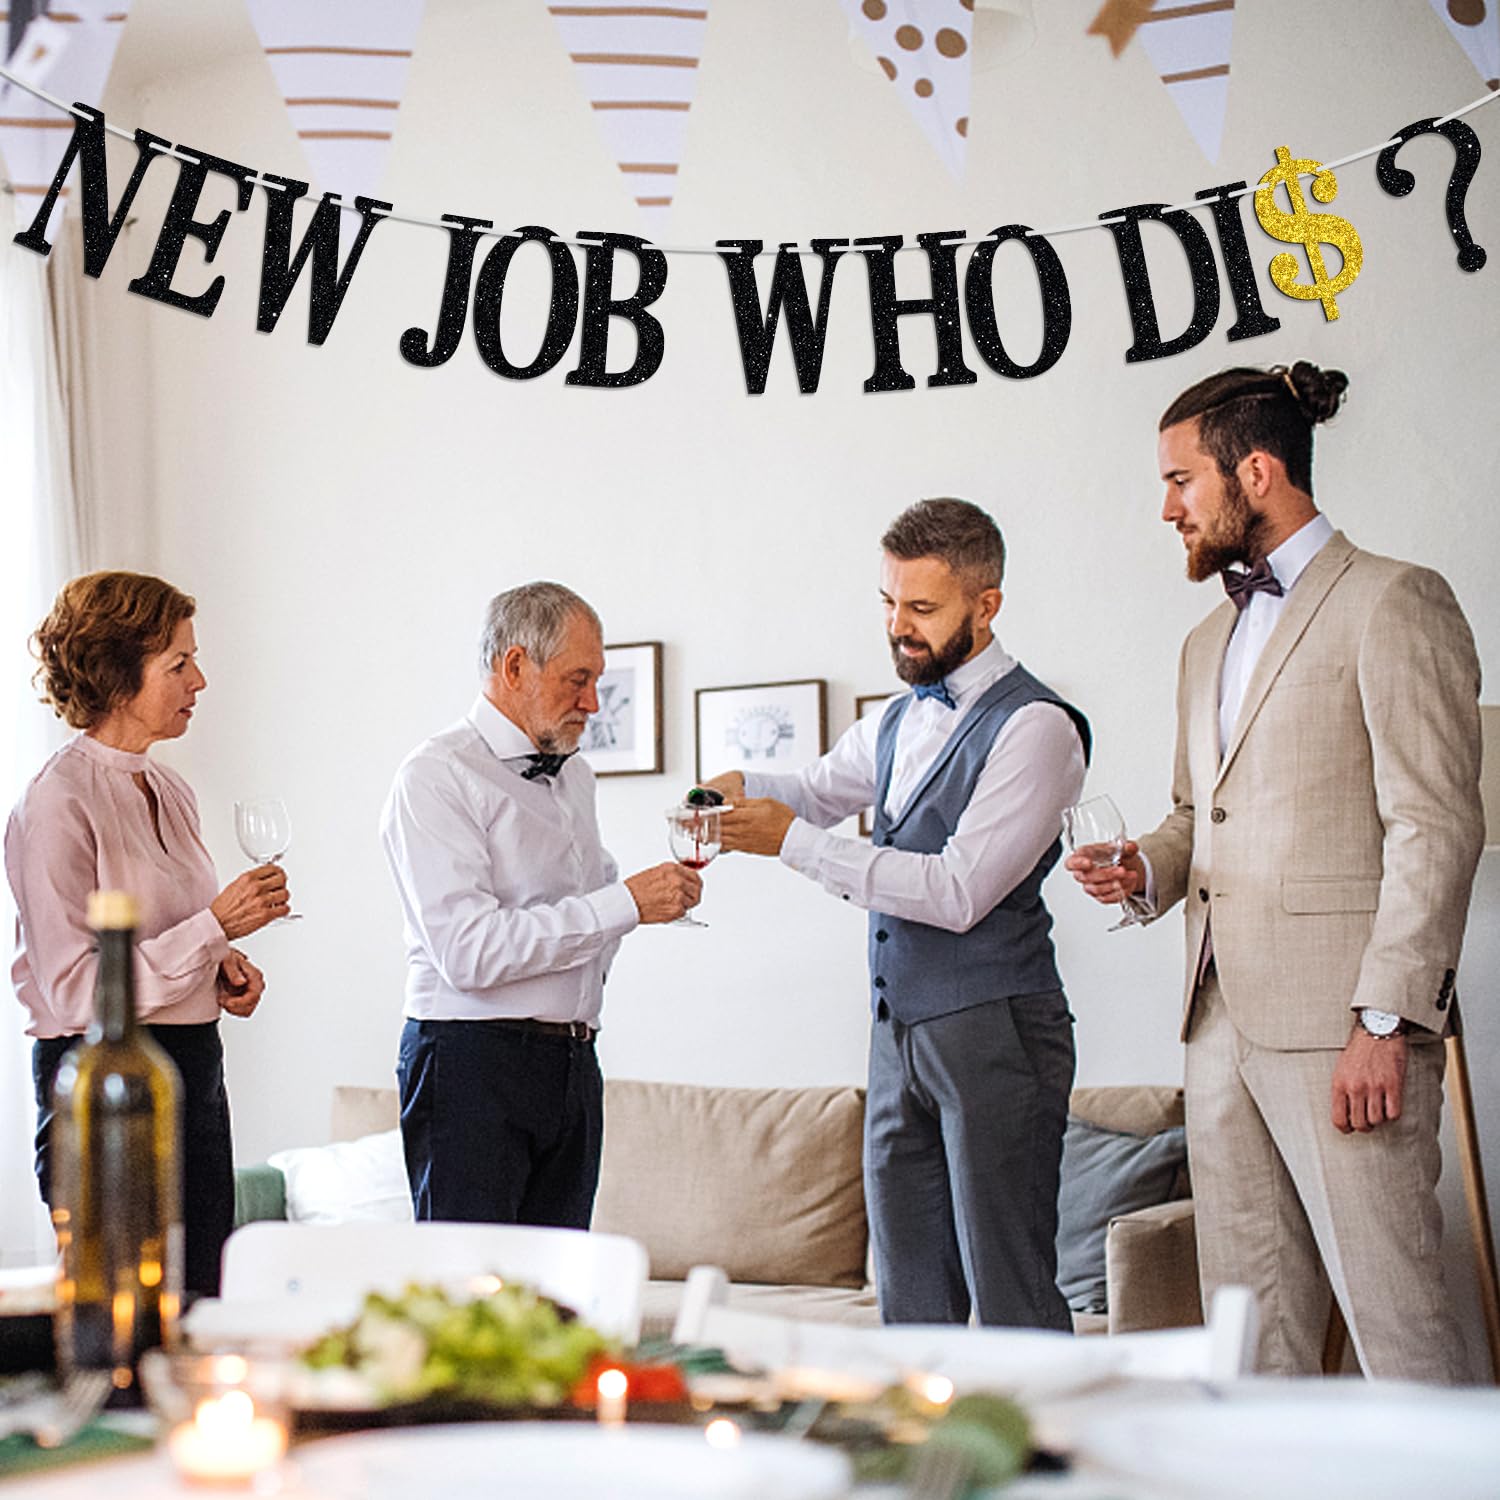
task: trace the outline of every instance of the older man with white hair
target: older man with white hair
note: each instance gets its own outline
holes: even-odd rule
[[[538,582],[513,589],[491,600],[481,641],[482,691],[465,717],[411,752],[399,769],[382,815],[382,840],[404,910],[408,973],[398,1068],[404,1150],[416,1218],[588,1227],[598,1178],[602,1135],[602,1082],[595,1051],[604,979],[621,937],[639,924],[671,922],[699,901],[702,885],[697,873],[668,861],[622,881],[598,834],[593,773],[574,753],[589,715],[598,710],[596,684],[605,666],[600,621],[588,603],[561,584]]]

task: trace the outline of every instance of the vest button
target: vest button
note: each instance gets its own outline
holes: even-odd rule
[[[883,840],[884,846],[889,847],[894,844],[894,838],[890,835],[886,835]]]
[[[1211,815],[1211,821],[1216,824],[1223,823],[1227,817],[1227,813],[1224,808],[1215,806],[1212,810]]]
[[[878,942],[884,942],[888,940],[889,934],[886,930],[881,929],[876,932],[875,937]]]
[[[1207,903],[1209,899],[1209,893],[1207,889],[1200,887],[1198,891],[1198,896],[1201,902]]]
[[[886,987],[886,979],[882,976],[876,976],[873,981],[874,987],[878,990],[884,990]]]

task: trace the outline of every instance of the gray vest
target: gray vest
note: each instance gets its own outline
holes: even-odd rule
[[[871,911],[868,944],[872,1009],[883,999],[896,1019],[911,1024],[999,999],[1057,990],[1061,987],[1050,937],[1051,918],[1040,896],[1042,882],[1061,854],[1060,840],[1054,841],[1024,880],[964,934]],[[1018,665],[992,685],[962,719],[893,823],[885,812],[899,725],[913,698],[907,693],[886,710],[877,736],[874,844],[927,854],[941,853],[966,809],[997,734],[1017,709],[1036,701],[1053,703],[1067,711],[1079,732],[1087,762],[1092,736],[1085,717]]]

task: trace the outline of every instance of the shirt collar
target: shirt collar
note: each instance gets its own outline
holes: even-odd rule
[[[997,638],[992,638],[991,642],[980,652],[949,674],[946,680],[950,691],[957,702],[971,700],[1015,666],[1015,661],[1004,649]]]
[[[86,733],[78,733],[71,742],[72,747],[79,750],[92,760],[110,769],[132,774],[145,771],[151,763],[146,752],[129,752],[106,745]]]
[[[536,747],[524,731],[498,709],[481,693],[471,709],[468,718],[493,753],[501,760],[514,760],[536,753]]]
[[[1333,525],[1323,513],[1319,513],[1268,555],[1267,560],[1275,576],[1285,592],[1289,592],[1307,566],[1334,534]]]

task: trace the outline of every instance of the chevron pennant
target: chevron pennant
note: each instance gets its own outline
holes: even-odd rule
[[[1433,8],[1443,20],[1490,90],[1500,89],[1500,0],[1430,0]]]
[[[263,46],[304,149],[312,182],[351,203],[356,195],[377,197],[423,11],[423,0],[316,0],[246,0],[247,10]]]
[[[709,0],[677,5],[645,5],[626,0],[599,0],[590,4],[555,3],[548,6],[611,156],[650,233],[660,234],[672,206],[707,23]]]
[[[85,102],[95,106],[102,97],[130,8],[130,0],[69,0],[65,7],[31,21],[8,65],[29,83],[67,102]],[[19,195],[41,196],[49,187],[74,122],[73,118],[17,88],[0,88],[0,149],[13,190]]]
[[[1138,33],[1144,48],[1204,156],[1213,163],[1219,156],[1229,85],[1234,0],[1201,0],[1197,3],[1159,4],[1142,20]]]
[[[897,87],[903,102],[953,176],[961,180],[965,164],[971,82],[973,27],[973,0],[839,0],[853,30],[865,40],[887,78]]]

